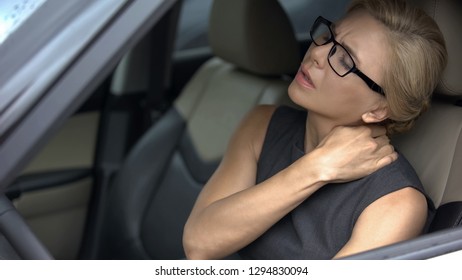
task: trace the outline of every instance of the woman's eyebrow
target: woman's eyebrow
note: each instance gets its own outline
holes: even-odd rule
[[[360,62],[357,55],[356,56],[356,52],[345,43],[344,42],[340,44],[348,51],[348,52],[353,58],[356,64],[360,65]],[[332,23],[331,27],[332,29],[333,34],[334,32],[334,37],[338,36],[337,35],[336,27],[335,23]]]

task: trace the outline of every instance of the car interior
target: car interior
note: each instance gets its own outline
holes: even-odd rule
[[[431,109],[418,120],[415,128],[408,133],[401,135],[395,139],[395,144],[408,158],[419,175],[435,205],[438,209],[437,216],[432,225],[431,231],[461,224],[462,178],[460,173],[462,160],[461,148],[462,140],[461,134],[462,124],[461,105],[462,84],[459,77],[461,70],[459,63],[462,59],[458,51],[462,46],[461,36],[454,36],[455,29],[462,23],[457,15],[461,10],[462,6],[460,2],[454,1],[414,1],[435,19],[444,35],[448,52],[448,64],[438,87],[435,91]]]
[[[177,2],[162,19],[119,63],[112,74],[79,110],[56,134],[8,189],[7,195],[52,256],[57,259],[185,259],[182,242],[183,227],[199,192],[220,162],[230,137],[240,120],[257,104],[293,105],[287,95],[287,89],[310,42],[296,35],[289,18],[278,0],[214,0],[210,16],[208,35],[211,53],[189,51],[177,56],[173,51],[175,30],[181,9],[181,1]],[[462,83],[460,79],[462,39],[458,34],[461,24],[462,2],[455,0],[408,0],[422,8],[435,19],[444,34],[449,55],[448,65],[441,82],[434,94],[431,107],[417,122],[412,131],[393,137],[392,143],[413,165],[438,211],[428,233],[416,239],[430,237],[462,225]],[[350,258],[386,258],[380,251],[373,250]],[[315,1],[312,9],[325,10],[326,1]],[[335,20],[340,14],[324,15]],[[15,258],[14,252],[4,258]],[[350,1],[342,1],[338,3],[344,5]]]
[[[103,233],[105,243],[102,258],[117,257],[150,258],[159,259],[184,258],[182,243],[182,229],[198,193],[217,166],[226,148],[227,140],[243,116],[256,104],[278,104],[287,103],[286,90],[289,80],[283,76],[296,72],[299,62],[298,45],[287,17],[276,1],[215,1],[212,10],[209,34],[210,43],[215,56],[207,61],[194,75],[172,106],[141,139],[131,151],[114,180],[107,201],[108,205],[118,205],[118,211],[108,211],[103,228],[108,231]],[[265,20],[270,17],[276,18],[270,24]],[[253,9],[260,11],[257,17]],[[248,16],[236,18],[236,14]]]

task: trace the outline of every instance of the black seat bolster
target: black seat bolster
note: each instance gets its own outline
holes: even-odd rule
[[[162,180],[167,167],[179,143],[186,126],[185,122],[178,112],[172,108],[150,129],[144,135],[128,155],[123,165],[115,178],[107,195],[107,203],[110,207],[106,210],[99,258],[104,259],[147,259],[151,258],[140,240],[142,226],[146,211],[157,191],[157,187]]]
[[[462,225],[462,201],[458,201],[456,202],[452,202],[442,205],[438,208],[435,216],[429,228],[429,232],[433,232],[444,229],[450,228],[457,227]]]

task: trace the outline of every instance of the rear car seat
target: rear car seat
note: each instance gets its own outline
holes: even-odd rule
[[[423,115],[417,122],[415,127],[408,133],[399,136],[393,139],[394,145],[405,155],[416,170],[427,192],[438,209],[436,216],[429,231],[434,231],[461,225],[462,221],[462,104],[461,100],[462,92],[462,57],[461,53],[462,47],[462,38],[459,33],[462,25],[462,2],[457,0],[416,0],[410,1],[422,8],[435,19],[444,35],[448,51],[448,64],[442,80],[435,92],[434,98],[430,110]]]
[[[187,85],[172,107],[141,139],[131,151],[114,180],[108,196],[99,259],[175,259],[184,258],[182,243],[183,227],[199,192],[219,163],[227,145],[228,139],[238,123],[250,109],[259,104],[289,104],[287,89],[290,79],[284,79],[285,75],[296,73],[300,62],[299,48],[289,20],[277,0],[215,0],[212,9],[209,38],[215,57],[204,64]]]

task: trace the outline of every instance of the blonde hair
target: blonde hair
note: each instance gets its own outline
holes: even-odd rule
[[[416,119],[429,107],[432,93],[437,86],[447,62],[447,53],[444,39],[442,33],[433,19],[421,10],[411,6],[400,0],[354,0],[348,9],[348,13],[360,9],[364,9],[376,19],[386,26],[389,31],[388,36],[391,49],[388,65],[384,65],[384,78],[381,86],[384,90],[389,109],[389,119],[384,122],[390,134],[407,131],[412,127]]]

